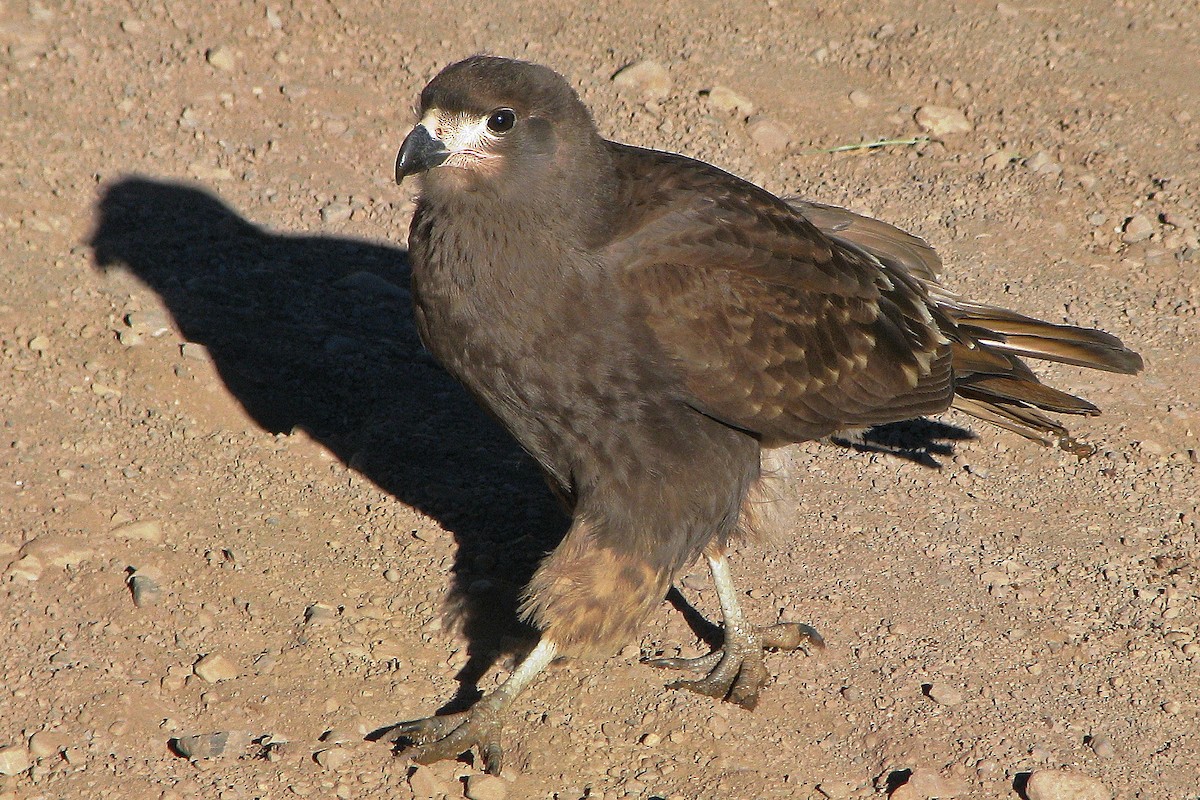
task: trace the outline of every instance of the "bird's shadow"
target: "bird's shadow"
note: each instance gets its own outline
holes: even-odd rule
[[[530,632],[516,621],[518,595],[543,553],[551,549],[566,530],[566,520],[531,459],[425,354],[415,329],[409,292],[409,264],[405,249],[347,238],[277,234],[251,223],[210,192],[191,185],[129,176],[103,189],[90,242],[97,270],[128,269],[160,296],[185,340],[204,345],[228,391],[263,430],[284,434],[301,428],[348,466],[403,502],[420,510],[453,534],[457,545],[447,609],[468,640],[469,661],[458,674],[459,692],[442,710],[465,705],[477,696],[475,684],[498,657],[523,648]]]

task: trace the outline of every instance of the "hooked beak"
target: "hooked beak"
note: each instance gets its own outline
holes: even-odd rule
[[[397,157],[395,169],[396,184],[400,184],[405,177],[423,172],[440,165],[450,156],[450,152],[441,140],[434,138],[424,124],[418,124],[405,138]]]

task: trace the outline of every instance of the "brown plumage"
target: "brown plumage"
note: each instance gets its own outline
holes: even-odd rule
[[[543,66],[475,56],[446,68],[421,94],[422,121],[406,139],[397,161],[397,179],[422,172],[422,193],[409,235],[417,323],[427,347],[539,462],[575,516],[571,530],[533,576],[521,612],[542,631],[542,641],[508,683],[466,713],[400,725],[396,737],[423,746],[417,756],[432,761],[478,745],[490,769],[499,769],[499,718],[516,693],[556,654],[605,656],[631,639],[682,568],[704,553],[712,568],[725,618],[726,646],[696,663],[668,659],[659,666],[706,669],[707,676],[678,685],[753,707],[766,676],[762,646],[793,647],[816,634],[793,626],[757,632],[742,619],[724,559],[726,544],[747,523],[759,486],[763,449],[956,408],[1042,441],[1065,436],[1063,427],[1040,412],[1097,414],[1088,402],[1042,385],[1020,358],[1031,357],[1120,372],[1140,370],[1141,359],[1108,333],[1044,322],[959,298],[939,284],[940,261],[925,242],[888,225],[828,205],[784,200],[704,162],[607,141],[597,133],[587,110],[562,78]]]

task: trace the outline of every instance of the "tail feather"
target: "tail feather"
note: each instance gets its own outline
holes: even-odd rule
[[[951,341],[955,392],[952,407],[1046,445],[1055,444],[1081,455],[1089,450],[1069,438],[1066,428],[1040,411],[1079,415],[1098,415],[1099,409],[1088,401],[1044,385],[1021,358],[1030,358],[1125,374],[1137,373],[1143,369],[1143,360],[1116,337],[1099,330],[1041,321],[1009,310],[960,298],[940,284],[941,260],[925,241],[887,224],[841,208],[790,198],[790,202],[833,240],[876,259],[884,270],[899,270],[920,281],[947,330],[942,331]]]

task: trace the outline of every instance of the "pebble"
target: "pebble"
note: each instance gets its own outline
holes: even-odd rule
[[[920,128],[934,136],[942,136],[973,131],[973,126],[964,114],[957,109],[941,106],[932,105],[919,108],[914,118]]]
[[[934,702],[940,705],[953,706],[960,704],[963,700],[963,695],[961,691],[945,684],[935,683],[930,685],[927,694]]]
[[[236,678],[240,674],[236,665],[222,654],[212,653],[201,658],[193,667],[193,672],[200,678],[208,683],[215,683]]]
[[[30,738],[29,749],[32,756],[36,758],[47,758],[65,750],[70,746],[71,740],[66,733],[55,731],[39,731]]]
[[[352,756],[350,752],[344,748],[340,747],[332,747],[330,748],[318,751],[315,755],[316,762],[325,769],[331,771],[339,771],[343,768],[352,760]]]
[[[239,755],[251,738],[247,733],[239,731],[225,731],[180,737],[171,740],[171,744],[177,752],[190,760],[219,758],[226,755]]]
[[[191,342],[186,342],[180,345],[180,351],[183,358],[207,363],[211,363],[212,359],[208,349],[202,344]]]
[[[715,85],[708,92],[707,101],[710,107],[717,111],[725,113],[737,112],[745,117],[754,113],[755,109],[753,102],[729,88],[722,85]]]
[[[151,520],[133,522],[119,526],[111,531],[112,535],[122,539],[144,541],[156,544],[162,543],[164,539],[163,529],[161,523]]]
[[[1154,232],[1153,226],[1148,216],[1144,214],[1136,214],[1126,220],[1122,229],[1121,241],[1131,244],[1141,242],[1151,237]]]
[[[140,34],[145,31],[145,22],[135,18],[130,18],[122,21],[120,24],[122,31],[135,35]]]
[[[408,777],[408,782],[411,790],[417,798],[436,798],[449,793],[449,787],[430,767],[418,765]]]
[[[1047,152],[1043,150],[1036,153],[1025,160],[1024,164],[1026,168],[1033,172],[1040,174],[1056,174],[1061,173],[1062,169],[1055,159]]]
[[[0,748],[0,775],[9,776],[17,775],[27,770],[32,764],[30,751],[22,745],[11,745]]]
[[[155,338],[165,335],[171,330],[169,321],[165,313],[156,309],[132,312],[126,315],[125,322],[135,333],[148,335]]]
[[[32,582],[40,579],[43,571],[43,564],[37,556],[31,555],[25,555],[11,564],[5,574],[9,579],[18,579]]]
[[[854,90],[849,93],[848,98],[852,105],[857,108],[864,109],[869,107],[873,103],[873,98],[867,93],[860,90]]]
[[[1096,779],[1077,771],[1062,769],[1035,770],[1030,776],[1026,784],[1025,793],[1028,800],[1112,800],[1112,793]]]
[[[129,583],[133,601],[138,608],[147,608],[158,604],[162,597],[162,591],[158,584],[149,576],[135,574],[130,579]]]
[[[236,67],[236,60],[233,54],[227,47],[222,46],[218,46],[208,50],[205,55],[208,63],[217,69],[226,72],[232,72]]]
[[[383,297],[405,302],[410,301],[410,294],[407,289],[396,284],[374,273],[365,271],[357,271],[337,280],[333,283],[334,287],[359,292],[377,297]]]
[[[335,201],[326,205],[320,209],[320,214],[322,222],[329,224],[338,224],[349,220],[353,211],[351,204],[343,201]]]
[[[941,775],[932,770],[921,768],[914,768],[907,780],[890,795],[891,800],[925,800],[957,798],[967,796],[968,786],[963,779]]]
[[[629,91],[635,93],[644,99],[663,99],[670,95],[672,87],[670,75],[664,66],[656,61],[646,60],[629,65],[617,72],[612,79],[615,87],[620,91]]]
[[[28,349],[34,352],[41,353],[49,349],[50,341],[48,337],[44,335],[38,335],[29,340],[27,344]]]
[[[468,800],[505,800],[508,792],[508,784],[498,776],[489,774],[474,774],[467,777],[465,795]]]
[[[752,140],[758,145],[760,149],[768,153],[778,153],[787,149],[791,142],[791,135],[782,125],[768,118],[759,117],[751,119],[747,125],[747,132]]]
[[[1088,743],[1090,747],[1097,756],[1101,758],[1108,759],[1115,757],[1116,753],[1115,748],[1111,741],[1105,736],[1091,736]]]
[[[843,781],[830,781],[826,782],[822,782],[816,786],[817,791],[826,797],[835,799],[842,798],[848,798],[855,794],[857,787],[853,784]]]

